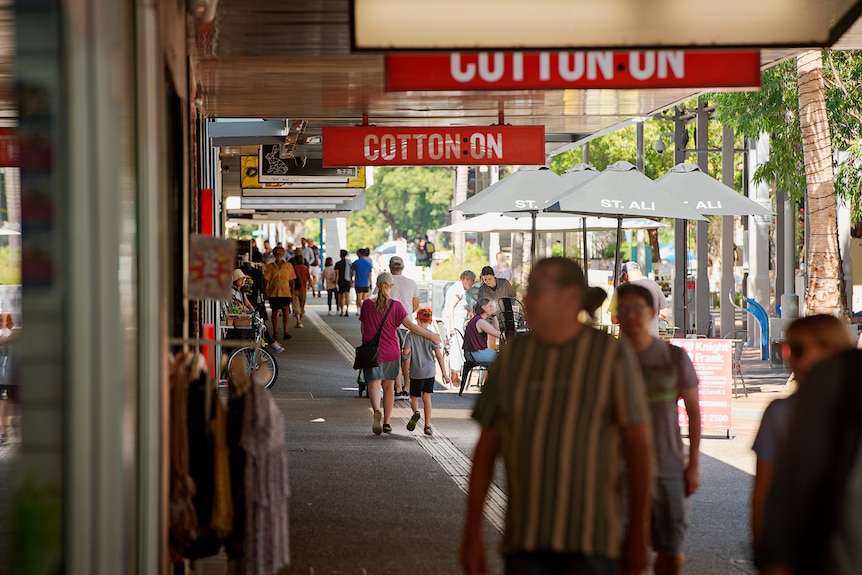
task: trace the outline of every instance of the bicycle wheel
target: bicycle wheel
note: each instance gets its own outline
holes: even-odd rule
[[[240,354],[243,354],[253,380],[257,383],[262,384],[268,389],[274,385],[278,377],[278,365],[271,353],[267,350],[263,348],[257,348],[257,350],[252,346],[247,346],[235,350],[229,357],[227,369],[228,374],[232,373],[231,368],[233,363]]]

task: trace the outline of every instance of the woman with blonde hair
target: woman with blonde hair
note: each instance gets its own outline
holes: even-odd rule
[[[814,384],[807,381],[807,374],[814,365],[854,346],[847,327],[841,320],[829,315],[813,315],[796,320],[786,329],[783,354],[788,359],[797,383],[797,388]],[[765,410],[760,427],[752,448],[757,456],[755,480],[752,498],[752,530],[756,546],[760,537],[766,500],[773,478],[777,457],[788,432],[791,414],[796,397],[795,393],[789,397],[775,400]]]
[[[440,345],[440,336],[421,327],[412,321],[408,313],[400,302],[389,296],[394,282],[391,273],[386,272],[378,275],[376,283],[378,289],[376,297],[367,299],[362,302],[359,318],[361,323],[362,343],[367,343],[374,339],[379,329],[379,363],[377,367],[364,369],[364,378],[367,383],[367,392],[373,411],[373,421],[372,430],[374,434],[391,433],[390,417],[394,406],[394,382],[400,371],[401,350],[397,333],[398,326],[402,325],[413,333],[426,338]],[[383,402],[382,411],[380,394],[381,384],[383,389]]]

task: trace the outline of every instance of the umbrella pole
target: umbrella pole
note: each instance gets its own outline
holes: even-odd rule
[[[622,216],[618,216],[617,219],[616,240],[614,273],[613,284],[615,290],[618,286],[621,255],[622,227]]]
[[[588,283],[588,266],[589,262],[588,249],[588,245],[587,218],[583,216],[582,221],[582,229],[583,251],[583,271],[585,279]]]
[[[537,211],[531,211],[531,239],[532,237],[531,246],[531,268],[535,265],[536,261],[537,251]]]

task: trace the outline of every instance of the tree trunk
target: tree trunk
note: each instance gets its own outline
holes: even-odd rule
[[[453,198],[453,206],[464,202],[467,198],[469,174],[469,166],[457,166],[455,177],[455,192]],[[466,262],[465,245],[465,237],[463,233],[453,234],[453,250],[456,261],[461,262]],[[451,214],[451,223],[456,223],[465,219],[460,211],[453,211]]]
[[[799,90],[799,109],[808,200],[808,213],[810,232],[808,249],[809,259],[806,263],[809,278],[806,299],[809,314],[828,314],[840,317],[847,315],[843,294],[843,275],[838,242],[837,209],[834,180],[831,139],[826,108],[822,56],[820,51],[809,51],[797,57],[797,74]]]
[[[659,239],[658,234],[658,229],[650,229],[646,231],[648,232],[649,243],[652,248],[652,263],[661,263]]]

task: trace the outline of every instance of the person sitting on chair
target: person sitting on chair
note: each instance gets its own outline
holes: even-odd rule
[[[488,349],[488,334],[499,339],[501,335],[498,319],[494,313],[494,302],[486,298],[479,298],[473,310],[475,316],[465,325],[464,343],[463,347],[466,359],[479,363],[491,363],[496,359],[497,353],[495,349]]]

